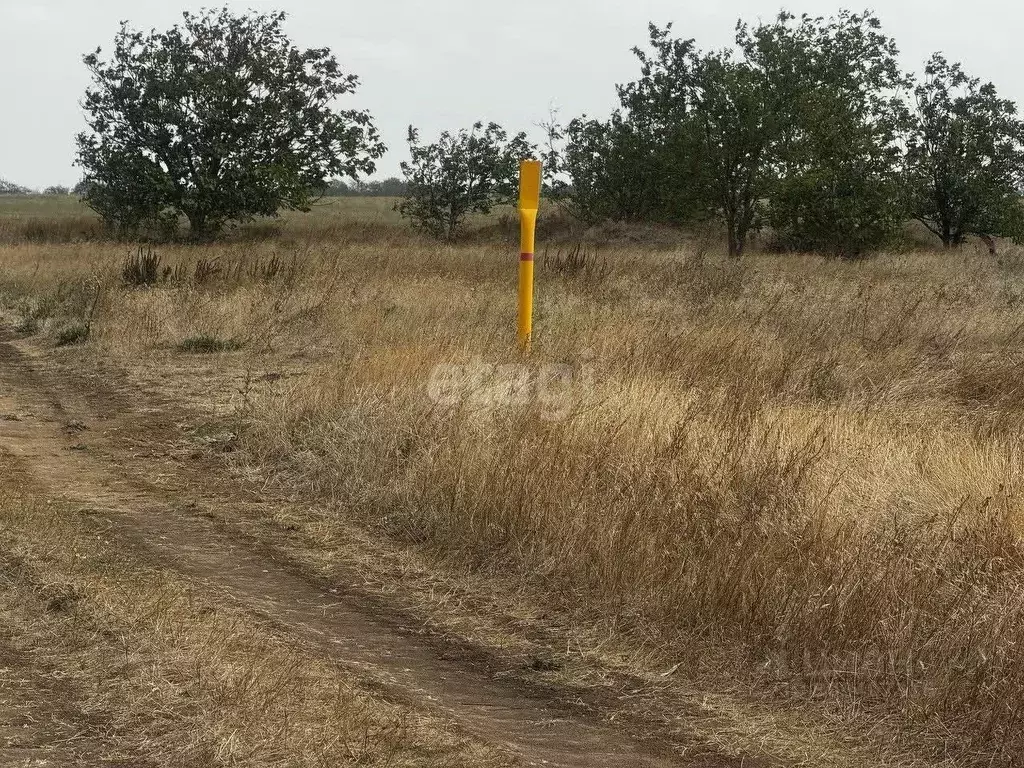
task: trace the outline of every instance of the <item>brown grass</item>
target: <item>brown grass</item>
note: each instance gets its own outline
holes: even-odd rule
[[[282,640],[269,623],[203,595],[201,590],[169,571],[143,567],[112,548],[81,509],[35,497],[10,457],[0,455],[0,611],[5,635],[16,638],[19,651],[33,668],[4,669],[5,675],[33,675],[59,681],[59,701],[36,689],[39,702],[5,701],[0,688],[0,706],[40,707],[26,722],[65,718],[71,735],[64,739],[48,739],[38,757],[63,762],[84,751],[92,760],[127,765],[365,766],[502,765],[506,762],[450,732],[447,725],[371,694],[374,684]]]
[[[494,242],[442,248],[418,241],[387,223],[371,237],[333,240],[313,228],[288,241],[226,243],[200,252],[225,263],[299,254],[303,275],[290,283],[240,276],[201,286],[190,280],[137,291],[117,285],[122,252],[115,246],[16,247],[0,251],[8,293],[28,311],[69,283],[104,286],[91,343],[107,355],[128,360],[165,353],[195,335],[244,341],[238,367],[289,372],[281,381],[220,399],[244,403],[246,456],[280,482],[334,501],[333,512],[421,548],[442,563],[501,575],[511,587],[595,624],[668,662],[746,683],[773,699],[809,701],[882,739],[968,764],[1013,766],[1024,751],[1024,655],[1024,598],[1021,485],[1024,475],[1021,302],[1024,298],[1024,260],[1014,252],[997,260],[975,253],[911,253],[858,262],[755,254],[738,263],[691,248],[624,246],[600,249],[601,269],[539,269],[536,343],[526,359],[513,349],[515,250]],[[480,365],[525,364],[528,395],[510,389],[509,373]],[[198,250],[166,246],[164,261],[195,263]],[[69,302],[52,299],[51,325]],[[436,400],[439,364],[448,389]]]

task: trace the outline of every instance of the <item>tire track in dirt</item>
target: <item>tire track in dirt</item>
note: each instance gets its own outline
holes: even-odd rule
[[[6,766],[30,768],[57,768],[64,766],[106,765],[112,768],[142,768],[151,764],[136,756],[111,759],[107,747],[103,742],[101,724],[95,721],[95,714],[87,714],[78,707],[74,689],[36,658],[30,658],[31,650],[22,649],[6,628],[0,628],[0,756]]]
[[[205,519],[188,513],[188,500],[141,489],[126,478],[123,467],[104,457],[103,443],[116,433],[116,422],[141,416],[127,399],[119,398],[105,409],[95,393],[88,393],[48,371],[44,362],[24,355],[14,343],[0,339],[0,448],[15,458],[49,492],[101,513],[109,519],[111,540],[145,558],[172,567],[208,589],[274,619],[284,632],[360,673],[382,681],[390,696],[454,719],[465,732],[489,744],[506,748],[526,764],[567,768],[660,768],[676,765],[716,767],[756,765],[756,761],[715,756],[686,760],[671,758],[668,746],[642,743],[588,713],[587,701],[574,708],[543,692],[503,678],[456,647],[448,649],[404,626],[392,616],[378,616],[372,602],[362,599],[356,591],[325,590]],[[94,428],[79,435],[80,422],[89,422]],[[105,418],[112,429],[103,434]]]

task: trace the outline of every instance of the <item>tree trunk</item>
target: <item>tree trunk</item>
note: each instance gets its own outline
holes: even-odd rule
[[[732,258],[738,258],[742,253],[743,247],[743,243],[738,234],[738,229],[734,218],[731,217],[727,222],[728,240],[728,255]]]
[[[201,213],[186,214],[189,221],[190,229],[190,239],[196,242],[208,242],[212,240],[216,233],[211,227],[205,214]]]
[[[940,236],[943,244],[944,249],[949,250],[954,244],[955,239],[954,237],[951,226],[948,222],[943,222]]]

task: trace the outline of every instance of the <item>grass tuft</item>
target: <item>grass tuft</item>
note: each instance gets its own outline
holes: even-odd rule
[[[237,351],[243,348],[243,343],[233,339],[220,339],[207,333],[197,336],[186,338],[179,343],[178,350],[182,352],[197,354],[211,354]]]
[[[57,346],[61,347],[82,344],[89,340],[90,334],[90,326],[84,323],[73,323],[62,328],[58,331],[55,342]]]
[[[31,315],[25,315],[18,321],[14,327],[15,333],[25,336],[29,336],[34,335],[39,332],[39,322],[37,318]]]

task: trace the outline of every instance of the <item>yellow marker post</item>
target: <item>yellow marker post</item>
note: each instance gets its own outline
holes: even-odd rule
[[[529,349],[532,332],[535,234],[540,198],[542,169],[540,160],[524,160],[520,167],[520,190],[519,209],[521,225],[521,246],[520,253],[519,288],[518,342],[525,351]]]

